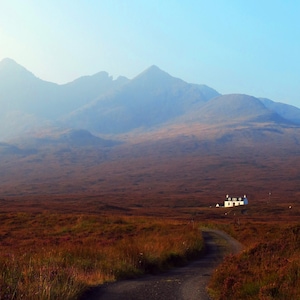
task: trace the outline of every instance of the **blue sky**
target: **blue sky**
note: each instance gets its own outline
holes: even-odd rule
[[[242,93],[300,106],[300,1],[296,0],[183,0],[146,0],[25,0],[0,0],[0,60],[6,57],[10,57],[42,79],[58,83],[66,83],[84,75],[91,75],[100,71],[106,71],[114,77],[121,75],[132,78],[148,67],[154,64],[172,75],[191,83],[206,84],[214,88],[221,93]]]

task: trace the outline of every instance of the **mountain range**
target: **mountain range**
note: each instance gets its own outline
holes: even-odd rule
[[[43,81],[9,58],[0,62],[0,155],[1,197],[25,197],[34,195],[43,200],[45,195],[69,195],[70,199],[75,195],[85,200],[89,195],[117,205],[147,206],[152,205],[198,206],[200,201],[210,203],[226,193],[249,194],[250,199],[262,200],[271,191],[278,201],[288,201],[299,198],[300,108],[266,99],[240,94],[221,95],[214,89],[204,85],[188,83],[161,70],[153,65],[132,79],[121,77],[114,79],[105,72],[79,78],[69,83],[61,85]]]
[[[150,67],[132,79],[121,77],[114,79],[105,72],[100,72],[94,75],[81,77],[69,83],[61,85],[41,80],[11,59],[6,58],[0,62],[0,141],[8,140],[13,137],[45,128],[58,127],[64,130],[87,130],[96,135],[107,134],[120,134],[135,131],[146,131],[176,124],[187,124],[191,123],[210,124],[261,122],[271,122],[283,124],[300,125],[300,109],[290,105],[275,102],[268,99],[239,94],[222,95],[212,88],[205,85],[191,84],[172,76],[155,66]]]

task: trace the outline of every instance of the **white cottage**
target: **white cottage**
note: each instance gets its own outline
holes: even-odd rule
[[[248,204],[248,200],[245,194],[243,197],[232,197],[228,195],[226,195],[226,200],[224,202],[224,207],[233,207],[237,206],[246,205]]]

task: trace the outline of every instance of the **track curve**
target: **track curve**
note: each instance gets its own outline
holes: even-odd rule
[[[203,228],[202,232],[205,244],[205,254],[199,259],[190,263],[183,267],[173,269],[170,271],[157,275],[148,275],[138,279],[119,281],[102,285],[98,287],[93,288],[83,295],[79,300],[98,300],[102,299],[117,300],[159,300],[164,299],[173,300],[191,300],[195,299],[208,300],[210,299],[206,291],[206,287],[213,271],[222,260],[225,254],[233,253],[237,253],[243,249],[242,245],[237,241],[224,232],[218,230]]]

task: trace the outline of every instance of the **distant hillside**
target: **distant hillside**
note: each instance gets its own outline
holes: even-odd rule
[[[124,135],[123,142],[110,147],[85,131],[72,131],[58,132],[56,136],[46,134],[35,140],[36,144],[28,142],[27,146],[21,143],[16,146],[2,144],[0,159],[1,193],[2,197],[28,195],[73,195],[78,194],[82,202],[87,200],[86,195],[93,195],[97,201],[114,201],[125,206],[129,203],[149,207],[156,205],[170,207],[170,202],[177,206],[199,206],[200,202],[215,203],[227,193],[241,194],[246,193],[254,201],[262,201],[270,192],[282,202],[295,201],[299,198],[299,190],[300,132],[298,127],[290,127],[277,124],[253,123],[244,125],[224,126],[193,123],[184,125],[175,125],[147,132]],[[34,148],[36,152],[28,152]]]
[[[73,130],[68,130],[59,134],[59,136],[55,138],[49,138],[48,141],[49,144],[53,144],[53,142],[57,143],[58,144],[66,144],[71,146],[84,147],[90,146],[105,147],[111,147],[119,144],[119,142],[111,140],[100,138],[93,135],[88,131],[82,129],[80,130],[71,129]],[[47,140],[44,139],[44,144]]]
[[[46,131],[39,135],[37,134],[30,134],[24,138],[20,138],[11,141],[9,146],[13,146],[15,144],[21,145],[25,149],[36,149],[37,151],[48,147],[50,148],[53,146],[57,148],[66,147],[75,147],[84,148],[96,147],[94,148],[112,147],[121,144],[121,142],[116,140],[98,137],[90,133],[89,131],[81,129],[54,129],[54,128]]]

